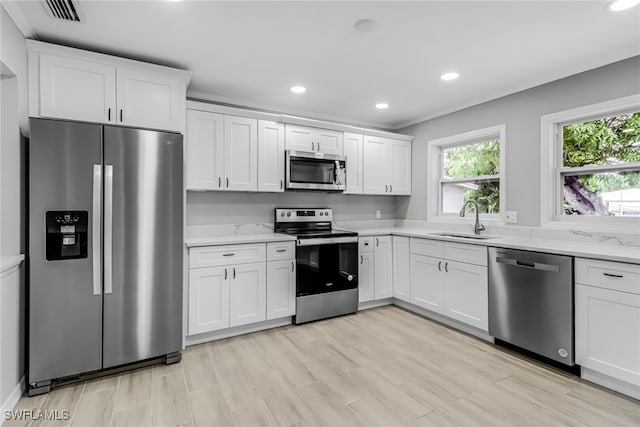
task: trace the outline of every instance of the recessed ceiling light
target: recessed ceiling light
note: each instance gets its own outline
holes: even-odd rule
[[[355,22],[354,27],[355,30],[359,32],[369,32],[373,30],[375,26],[375,21],[372,19],[364,18],[366,19],[361,19]]]
[[[459,78],[459,73],[455,72],[449,72],[441,75],[441,79],[447,81],[454,80],[458,78]]]
[[[306,92],[306,88],[302,86],[293,86],[290,88],[291,92],[299,94],[302,93]]]
[[[616,12],[618,11],[622,11],[633,7],[639,4],[640,0],[615,0],[609,4],[609,10]]]
[[[389,106],[389,104],[387,103],[378,103],[374,106],[378,109],[387,109]]]

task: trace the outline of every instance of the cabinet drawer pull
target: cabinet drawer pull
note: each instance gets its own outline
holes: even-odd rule
[[[445,262],[445,267],[444,265],[445,272],[449,273],[448,272],[448,262]]]
[[[293,261],[291,262],[292,268],[291,270],[293,273],[294,269],[294,262]]]
[[[218,186],[220,189],[221,185],[221,177],[218,177]]]
[[[236,275],[236,270],[234,266],[233,271],[233,279],[235,279]]]
[[[110,123],[111,119],[111,108],[108,108],[108,120]]]
[[[226,267],[225,269],[225,273],[224,280],[226,280],[228,276],[228,272]]]
[[[277,249],[276,252],[280,253],[288,251],[285,249]]]
[[[438,264],[438,270],[441,271],[442,271],[441,267],[442,263],[441,259]]]
[[[123,109],[120,109],[120,122],[123,122]]]
[[[610,277],[618,278],[622,278],[625,276],[616,274],[608,273],[603,273],[603,275]]]
[[[232,256],[236,255],[233,253],[226,253],[222,255],[225,257]]]

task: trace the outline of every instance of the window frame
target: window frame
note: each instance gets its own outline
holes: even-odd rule
[[[428,141],[427,194],[427,221],[432,222],[459,223],[474,223],[473,215],[468,215],[463,218],[455,213],[442,213],[442,196],[441,185],[443,181],[441,176],[443,171],[444,161],[442,154],[443,149],[469,145],[494,139],[499,140],[499,157],[500,165],[498,174],[489,177],[498,177],[499,187],[499,212],[491,214],[481,213],[480,218],[485,222],[496,224],[504,224],[506,215],[505,210],[506,185],[505,174],[506,167],[505,142],[506,124],[502,124]],[[460,179],[451,179],[443,182],[451,182],[460,181]],[[478,176],[472,178],[485,178],[489,176]]]
[[[541,226],[551,228],[570,228],[579,226],[600,231],[624,231],[629,232],[630,227],[640,227],[640,217],[563,215],[563,188],[564,176],[619,171],[631,169],[635,170],[640,166],[640,162],[632,162],[619,165],[599,165],[576,167],[564,167],[562,161],[563,150],[562,129],[566,125],[594,120],[607,116],[628,113],[633,110],[640,110],[640,93],[629,96],[546,115],[541,117],[541,195],[540,202]]]

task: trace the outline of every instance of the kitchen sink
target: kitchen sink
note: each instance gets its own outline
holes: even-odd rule
[[[433,233],[434,235],[446,237],[464,238],[480,240],[492,239],[495,236],[478,235],[466,233],[444,232],[440,232],[442,233]]]

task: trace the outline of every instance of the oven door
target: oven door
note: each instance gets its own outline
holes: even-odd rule
[[[292,151],[287,151],[286,156],[286,188],[289,190],[301,190],[344,191],[346,188],[346,159],[342,156],[308,152]]]
[[[296,278],[296,297],[353,289],[357,289],[358,285],[358,261],[357,257],[358,249],[357,240],[352,238],[320,238],[316,239],[303,239],[298,241],[296,252],[297,273]]]

